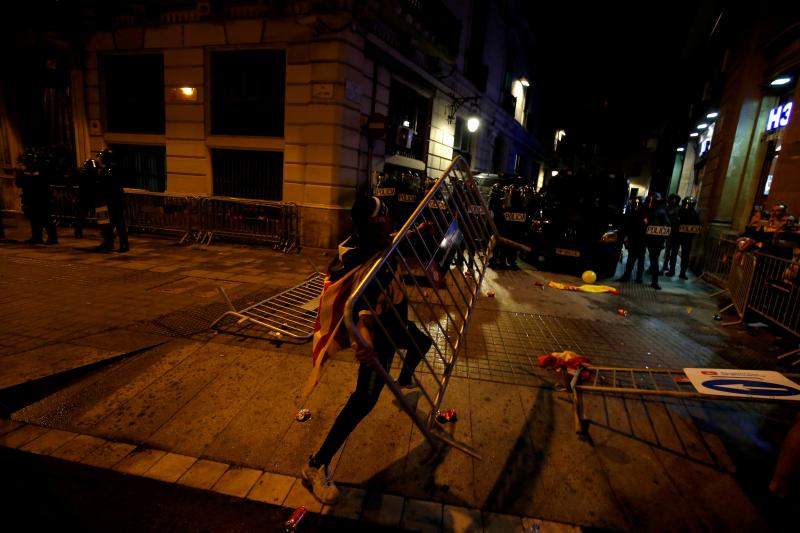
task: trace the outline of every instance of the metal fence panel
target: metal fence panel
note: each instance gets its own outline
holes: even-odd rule
[[[270,243],[286,252],[290,251],[298,245],[298,230],[297,226],[298,208],[292,203],[219,197],[203,198],[201,210],[201,226],[205,235],[202,240],[209,244],[216,236],[256,240]]]
[[[144,191],[126,191],[124,195],[125,207],[125,218],[128,226],[146,231],[174,232],[182,234],[182,242],[191,232],[200,230],[199,207],[200,198],[180,195],[174,195]]]
[[[748,306],[751,310],[761,315],[794,335],[800,335],[800,289],[797,271],[798,265],[792,261],[768,255],[759,254],[749,297]]]
[[[402,407],[434,448],[441,444],[451,445],[476,457],[480,456],[471,447],[456,440],[441,428],[436,418],[444,397],[451,373],[464,346],[467,328],[493,248],[499,236],[465,160],[457,157],[425,196],[397,234],[390,247],[375,262],[348,299],[344,320],[351,335],[363,347],[368,346],[357,330],[357,309],[372,310],[376,330],[391,343],[395,353],[404,365],[408,354],[400,348],[421,351],[410,330],[416,327],[432,340],[432,347],[419,364],[433,376],[432,380],[414,378],[420,386],[421,399],[430,409],[428,416],[422,416],[393,379],[378,363],[374,365]],[[381,300],[384,312],[376,314],[376,294],[395,294],[403,298]],[[407,311],[402,302],[407,301]]]
[[[709,237],[706,242],[703,266],[702,278],[711,283],[723,289],[727,288],[727,284],[734,255],[736,251],[736,244],[734,240],[723,238],[717,238]]]
[[[748,253],[740,253],[733,256],[727,284],[727,289],[730,295],[732,302],[729,306],[725,307],[723,311],[733,306],[739,316],[739,320],[735,322],[723,324],[724,325],[731,325],[740,323],[743,319],[748,305],[748,298],[750,289],[755,271],[756,263],[756,256]]]

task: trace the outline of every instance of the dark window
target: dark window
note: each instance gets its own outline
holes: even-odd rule
[[[642,176],[643,168],[643,162],[639,160],[635,160],[632,164],[631,176],[638,177]]]
[[[389,113],[389,134],[387,138],[387,155],[402,155],[423,161],[426,155],[425,147],[428,135],[430,104],[430,100],[408,86],[396,80],[392,80],[390,92]]]
[[[211,134],[230,135],[267,136],[283,137],[284,131],[285,81],[285,52],[280,50],[249,50],[241,51],[215,52],[211,54],[212,99]]]
[[[217,196],[226,196],[242,198],[270,200],[282,200],[283,172],[283,153],[245,150],[212,149],[213,194]]]
[[[122,175],[125,186],[129,188],[143,189],[153,192],[164,192],[166,181],[166,151],[165,146],[114,144],[109,146],[113,152],[117,167],[116,171]]]
[[[109,55],[103,57],[102,68],[104,83],[104,96],[106,107],[106,129],[111,132],[136,133],[165,133],[164,78],[163,56],[159,54],[137,54],[135,55]]]

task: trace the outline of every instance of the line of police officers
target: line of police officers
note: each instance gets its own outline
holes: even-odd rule
[[[99,152],[95,158],[85,161],[81,169],[68,173],[70,186],[78,188],[75,223],[75,237],[82,238],[86,216],[95,209],[98,222],[102,229],[103,241],[96,249],[100,251],[110,251],[114,249],[115,231],[119,241],[119,253],[129,252],[129,245],[124,217],[124,186],[111,150],[106,149]],[[23,211],[30,223],[31,237],[24,242],[31,244],[58,244],[58,236],[52,210],[51,185],[60,182],[63,172],[58,164],[44,154],[35,150],[28,150],[18,158],[19,168],[16,174],[16,185],[20,187]],[[43,240],[43,230],[47,235],[47,241]]]
[[[643,283],[645,250],[648,254],[650,265],[648,272],[651,276],[651,286],[657,290],[662,289],[658,283],[660,255],[666,244],[666,252],[662,269],[664,275],[669,277],[674,276],[679,252],[681,258],[680,279],[689,279],[686,275],[689,264],[691,247],[694,236],[700,232],[700,220],[696,210],[696,200],[692,197],[681,198],[674,194],[670,195],[666,207],[659,193],[653,192],[648,195],[643,205],[642,199],[638,197],[632,200],[624,218],[623,233],[628,252],[628,257],[623,275],[617,281],[629,281],[636,266],[636,282]]]

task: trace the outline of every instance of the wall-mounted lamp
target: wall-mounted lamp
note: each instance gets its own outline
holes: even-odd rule
[[[478,103],[482,97],[478,96],[466,97],[461,98],[451,94],[452,102],[450,106],[449,105],[447,120],[448,118],[448,124],[454,123],[456,115],[459,109],[463,104],[468,103]]]
[[[675,150],[678,152],[684,152],[685,150],[685,148],[683,147],[679,147]]]
[[[468,119],[467,124],[467,130],[471,133],[473,133],[478,130],[479,126],[480,126],[480,122],[479,118],[475,117],[472,117]]]
[[[198,97],[198,91],[196,87],[184,86],[183,87],[173,88],[169,90],[170,100],[174,101],[193,102],[197,101]]]
[[[551,176],[554,177],[558,175],[559,173],[559,171],[557,170],[552,170],[551,172]]]
[[[524,77],[523,77],[519,80],[521,84],[521,85],[526,88],[530,86],[530,82]]]
[[[706,116],[706,118],[713,119],[719,116],[719,113],[717,112],[709,112]]]
[[[693,132],[689,134],[689,137],[693,137],[692,138],[700,136],[698,132]]]
[[[770,83],[770,86],[782,86],[787,84],[791,82],[792,78],[787,76],[783,76],[775,79]]]
[[[708,128],[708,124],[706,123],[701,123],[696,126],[697,131],[698,130],[702,130]]]

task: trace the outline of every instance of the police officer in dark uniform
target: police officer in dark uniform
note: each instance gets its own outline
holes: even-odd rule
[[[496,182],[490,189],[488,201],[488,207],[491,213],[494,222],[499,234],[504,235],[505,227],[503,215],[503,199],[504,197],[502,185]],[[487,265],[492,268],[498,268],[505,264],[503,245],[498,242],[494,248],[492,256]]]
[[[81,169],[73,174],[72,179],[72,185],[78,187],[78,202],[74,229],[76,238],[82,238],[86,215],[95,208],[95,192],[99,178],[97,162],[92,159],[88,159],[83,164]]]
[[[645,244],[648,252],[650,263],[650,270],[652,278],[651,287],[657,290],[662,290],[658,282],[659,272],[659,257],[664,246],[665,241],[671,232],[671,224],[670,220],[659,193],[655,192],[651,192],[648,196],[646,201],[645,232]]]
[[[696,200],[690,196],[683,199],[682,203],[677,215],[678,221],[676,232],[673,236],[677,242],[674,248],[674,253],[670,258],[670,267],[667,275],[670,276],[674,275],[678,252],[680,248],[681,265],[679,278],[684,280],[688,279],[686,273],[688,269],[693,238],[699,232],[701,223],[699,216],[695,209]]]
[[[129,251],[129,245],[126,224],[124,218],[124,193],[122,180],[117,170],[114,155],[111,150],[107,149],[98,153],[96,159],[98,169],[99,183],[98,189],[105,201],[108,209],[109,223],[103,225],[103,243],[96,248],[106,252],[114,249],[114,235],[115,229],[119,240],[119,247],[118,252],[123,253]]]
[[[674,275],[674,264],[670,274],[668,267],[670,257],[677,256],[678,248],[677,232],[679,223],[678,220],[678,213],[681,207],[681,199],[679,195],[675,194],[669,194],[667,201],[666,211],[671,223],[672,230],[669,238],[667,238],[663,266],[661,270],[663,275],[670,277]]]
[[[23,211],[28,218],[31,228],[31,237],[24,242],[31,244],[44,244],[42,237],[43,228],[47,233],[47,239],[46,244],[58,244],[58,239],[56,227],[51,215],[51,200],[50,185],[45,172],[42,172],[43,168],[42,160],[36,152],[27,150],[18,160],[21,166],[16,175],[16,184],[21,190]]]
[[[500,233],[505,237],[518,242],[524,241],[527,227],[527,212],[525,203],[524,188],[516,184],[504,186],[503,193],[502,214],[505,233]],[[503,244],[503,258],[507,267],[513,270],[520,269],[516,263],[518,252],[517,248]]]
[[[636,283],[642,283],[643,279],[645,246],[644,242],[645,222],[644,224],[645,211],[643,206],[641,197],[636,197],[630,201],[629,205],[623,220],[623,232],[628,251],[628,255],[624,273],[617,281],[626,282],[630,280],[634,267],[636,267]]]

